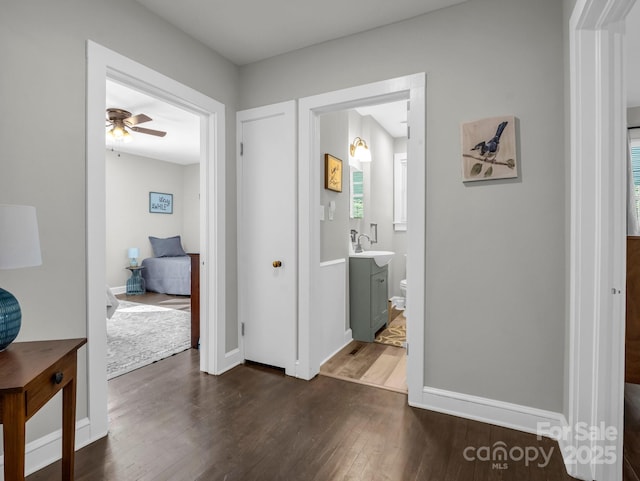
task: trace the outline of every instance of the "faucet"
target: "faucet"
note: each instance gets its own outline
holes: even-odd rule
[[[360,234],[357,238],[357,243],[355,247],[355,253],[360,253],[364,251],[360,242],[361,238],[364,237],[368,239],[371,244],[371,240],[369,236],[365,234]]]

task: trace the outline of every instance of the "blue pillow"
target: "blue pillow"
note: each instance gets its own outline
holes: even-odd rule
[[[167,238],[160,238],[149,236],[149,240],[151,244],[154,255],[154,257],[170,257],[185,256],[186,254],[182,247],[180,235]]]

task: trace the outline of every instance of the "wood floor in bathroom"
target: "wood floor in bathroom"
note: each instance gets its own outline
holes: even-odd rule
[[[381,388],[402,393],[407,393],[406,376],[406,352],[405,348],[381,344],[374,342],[370,343],[354,340],[321,366],[320,375]]]

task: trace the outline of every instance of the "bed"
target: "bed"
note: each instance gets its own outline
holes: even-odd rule
[[[149,236],[155,257],[145,258],[142,262],[142,276],[145,281],[147,291],[176,295],[191,295],[191,259],[184,251],[181,245],[180,236],[162,239]]]

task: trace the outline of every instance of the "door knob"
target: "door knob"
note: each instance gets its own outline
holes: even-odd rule
[[[274,260],[272,264],[274,268],[278,268],[282,266],[282,262],[278,260],[275,261]]]

